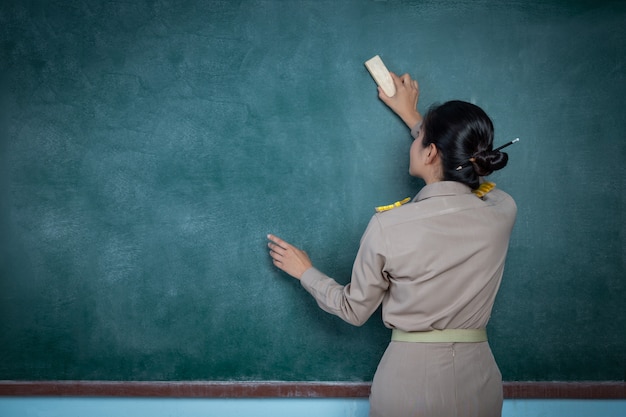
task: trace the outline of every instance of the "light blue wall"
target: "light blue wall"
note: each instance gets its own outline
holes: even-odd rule
[[[0,417],[145,417],[205,417],[209,416],[230,417],[319,417],[366,417],[369,409],[367,399],[180,399],[105,398],[0,398]],[[503,412],[503,417],[626,417],[626,400],[505,400]]]

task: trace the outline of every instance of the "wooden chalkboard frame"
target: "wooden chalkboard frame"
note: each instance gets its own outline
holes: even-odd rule
[[[353,383],[315,382],[220,382],[203,381],[181,382],[127,381],[0,381],[0,396],[30,397],[37,396],[70,397],[138,397],[161,398],[360,398],[369,396],[371,384],[364,382]],[[533,381],[523,382],[514,381],[503,383],[504,395],[505,399],[626,399],[626,381],[537,382]]]

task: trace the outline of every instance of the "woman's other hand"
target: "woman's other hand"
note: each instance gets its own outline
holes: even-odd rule
[[[396,88],[396,94],[392,97],[387,96],[382,89],[378,86],[379,98],[402,119],[409,128],[412,128],[423,119],[417,108],[419,97],[419,86],[417,81],[412,79],[407,73],[399,77],[391,71],[390,73]]]
[[[280,269],[295,278],[300,279],[304,272],[313,266],[308,256],[305,252],[283,240],[271,234],[267,236],[269,241],[268,246],[271,249],[269,253],[273,260],[273,264]]]

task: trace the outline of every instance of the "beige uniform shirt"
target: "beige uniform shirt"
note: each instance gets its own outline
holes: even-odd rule
[[[496,294],[501,282],[509,241],[516,214],[516,206],[512,198],[502,190],[494,189],[481,199],[474,195],[469,187],[457,182],[442,181],[425,186],[410,203],[373,216],[363,236],[353,268],[351,282],[344,286],[314,268],[307,270],[301,278],[301,284],[316,300],[321,308],[354,325],[362,325],[382,302],[382,317],[386,327],[409,331],[424,331],[449,328],[484,328],[488,322]]]

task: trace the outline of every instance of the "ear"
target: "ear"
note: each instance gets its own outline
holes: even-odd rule
[[[438,149],[434,143],[430,143],[427,148],[427,152],[424,154],[426,155],[425,160],[425,164],[432,164],[438,161],[439,157],[438,153]]]

